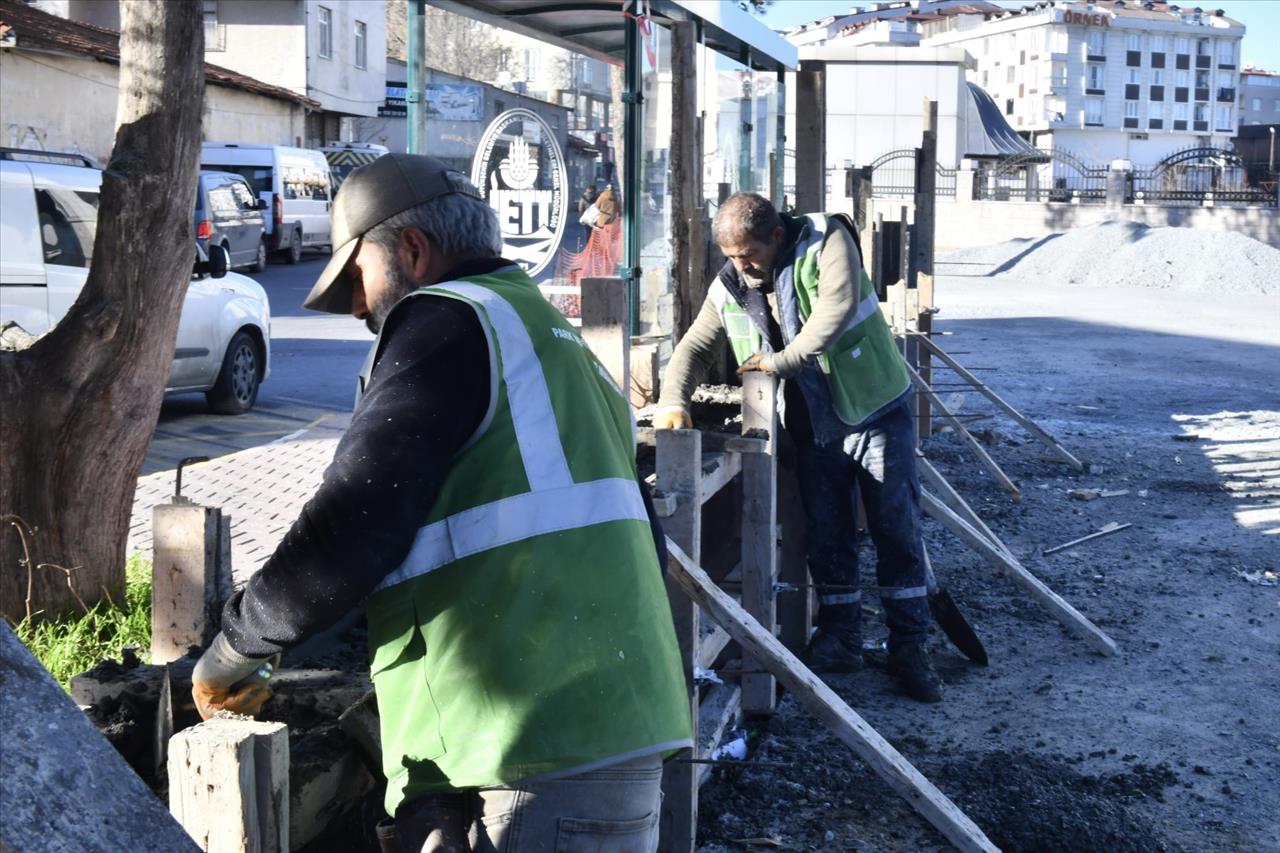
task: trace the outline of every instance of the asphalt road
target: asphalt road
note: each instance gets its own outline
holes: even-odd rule
[[[215,457],[267,443],[351,411],[356,379],[374,337],[355,318],[309,312],[300,306],[328,258],[328,254],[308,252],[301,263],[291,266],[273,260],[264,272],[250,275],[267,290],[271,309],[271,374],[262,386],[254,409],[240,417],[210,414],[203,394],[184,394],[167,397],[141,473],[146,474],[175,467],[180,458],[192,456]]]

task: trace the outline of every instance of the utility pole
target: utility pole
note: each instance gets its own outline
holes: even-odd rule
[[[1275,151],[1276,129],[1274,126],[1269,128],[1270,143],[1269,152],[1269,164],[1268,169],[1269,175],[1274,181],[1275,177]]]
[[[426,72],[425,49],[425,0],[404,0],[407,4],[407,76],[406,87],[407,123],[407,152],[413,154],[426,154],[426,122],[427,114],[425,98]]]

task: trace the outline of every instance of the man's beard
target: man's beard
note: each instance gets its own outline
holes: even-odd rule
[[[365,321],[367,327],[375,336],[379,333],[391,311],[401,299],[418,288],[417,284],[405,273],[398,262],[393,260],[386,268],[386,288],[380,297],[369,304],[369,315]]]
[[[773,276],[772,271],[767,272],[751,273],[744,271],[740,275],[745,285],[753,289],[761,289],[770,290],[773,282]]]

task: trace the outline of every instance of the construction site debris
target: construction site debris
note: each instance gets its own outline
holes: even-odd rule
[[[1064,551],[1084,543],[1130,528],[1132,524],[1128,523],[1121,524],[1116,522],[1109,522],[1097,531],[1087,535],[1070,541],[1058,546],[1042,551],[1043,555],[1047,556]]]

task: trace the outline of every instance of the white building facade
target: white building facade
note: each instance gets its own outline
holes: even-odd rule
[[[1038,148],[1064,150],[1084,160],[1104,164],[1121,158],[1142,165],[1155,163],[1173,151],[1196,146],[1228,147],[1237,127],[1240,45],[1246,27],[1218,12],[1197,11],[1162,2],[1100,0],[1096,2],[1043,2],[999,15],[954,15],[921,21],[922,45],[964,47],[976,60],[969,79],[984,88],[999,105],[1010,125]]]
[[[1280,124],[1280,73],[1253,68],[1247,68],[1241,72],[1239,92],[1239,126]]]

